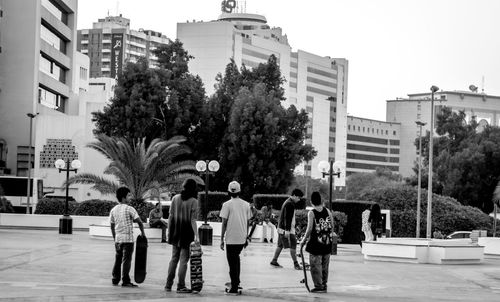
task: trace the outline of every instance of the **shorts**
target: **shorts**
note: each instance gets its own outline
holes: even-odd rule
[[[278,237],[278,241],[277,245],[279,248],[283,248],[285,249],[289,248],[296,249],[297,242],[295,234],[290,234],[290,240],[287,239],[285,235],[286,234],[279,234]]]

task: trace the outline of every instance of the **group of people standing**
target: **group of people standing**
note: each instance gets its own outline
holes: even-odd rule
[[[199,243],[196,221],[198,217],[197,184],[194,179],[189,178],[184,181],[181,193],[174,196],[172,200],[168,222],[168,243],[172,245],[172,256],[169,264],[165,290],[172,291],[177,268],[177,293],[190,293],[191,289],[186,286],[185,281],[190,253],[190,244],[194,242]],[[240,258],[241,251],[247,246],[250,237],[248,232],[252,225],[252,218],[256,216],[250,204],[246,201],[240,198],[241,188],[239,182],[233,181],[228,184],[229,200],[223,203],[220,213],[222,224],[220,249],[226,251],[226,256],[229,267],[230,285],[225,292],[230,295],[237,295],[241,293],[240,280],[241,265]],[[311,201],[314,208],[308,214],[308,223],[306,231],[300,243],[310,255],[310,269],[314,287],[310,292],[326,292],[327,288],[329,262],[332,248],[334,232],[334,222],[332,214],[323,204],[319,192],[312,192]],[[117,286],[121,278],[123,287],[137,287],[130,280],[129,275],[134,244],[133,231],[133,222],[137,223],[143,236],[145,237],[143,224],[136,210],[127,204],[132,200],[132,195],[127,187],[117,189],[116,196],[120,204],[114,207],[110,213],[110,225],[115,243],[115,262],[112,273],[112,284]],[[277,229],[277,247],[270,265],[279,268],[278,257],[283,249],[289,249],[295,269],[303,269],[298,262],[296,253],[297,239],[295,233],[295,205],[304,195],[301,190],[295,189],[282,206]],[[273,206],[267,205],[262,209],[263,215],[263,222],[269,230],[267,239],[272,243],[274,230],[270,219]]]

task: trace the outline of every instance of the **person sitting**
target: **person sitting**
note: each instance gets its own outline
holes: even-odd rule
[[[168,224],[166,220],[163,219],[163,214],[161,202],[160,201],[156,204],[154,209],[150,211],[149,218],[149,224],[151,228],[161,228],[162,230],[162,237],[161,241],[162,243],[166,243],[167,242],[166,237],[166,232]]]

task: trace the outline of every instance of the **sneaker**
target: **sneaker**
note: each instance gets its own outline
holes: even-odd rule
[[[263,241],[264,243],[268,243],[268,241],[265,237]]]
[[[122,287],[138,287],[138,285],[131,283],[122,283]]]
[[[301,267],[299,263],[295,263],[294,266],[295,269],[298,270],[302,270],[303,269],[302,266]]]
[[[192,293],[192,290],[188,288],[185,287],[183,288],[176,289],[178,290],[175,292],[180,293]]]
[[[225,292],[226,295],[231,295],[235,296],[237,295],[241,295],[241,290],[239,289],[233,289],[235,288],[227,289],[226,287]]]
[[[113,286],[117,286],[119,283],[120,282],[112,279],[112,282]]]
[[[273,239],[271,237],[270,242],[271,243],[273,243]]]
[[[171,292],[172,290],[172,288],[171,287],[165,286],[164,289],[166,292]]]
[[[276,268],[282,268],[282,267],[277,261],[273,261],[269,263],[271,264],[270,265]]]
[[[316,287],[310,290],[312,291],[309,292],[314,293],[326,293],[326,289],[322,287],[318,288]]]

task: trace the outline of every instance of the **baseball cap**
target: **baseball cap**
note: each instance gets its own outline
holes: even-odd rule
[[[241,190],[240,184],[236,181],[233,181],[229,183],[228,188],[228,192],[233,193],[239,193]]]

